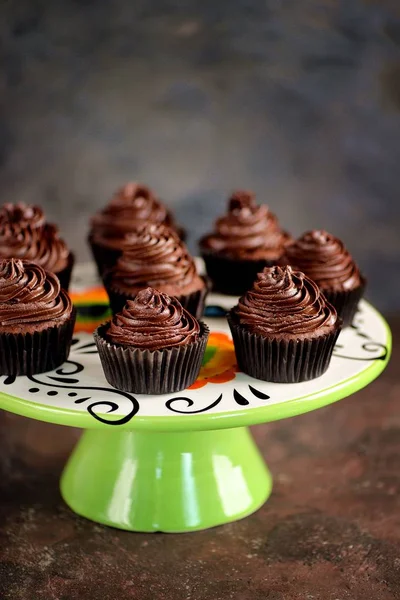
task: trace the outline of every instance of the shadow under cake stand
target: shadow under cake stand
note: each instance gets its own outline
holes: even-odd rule
[[[62,496],[70,508],[80,515],[97,522],[127,530],[147,532],[155,531],[180,532],[202,529],[236,520],[251,514],[263,504],[271,493],[272,478],[247,426],[295,416],[324,406],[348,396],[367,385],[383,371],[389,359],[391,347],[390,330],[381,315],[364,300],[352,326],[340,334],[328,372],[320,378],[301,384],[276,384],[259,381],[236,371],[233,348],[226,319],[208,318],[211,334],[203,368],[194,389],[162,396],[137,395],[114,390],[105,380],[96,348],[90,335],[78,334],[74,339],[69,360],[55,371],[29,377],[0,377],[0,407],[26,417],[85,429],[64,470],[61,481]],[[218,312],[230,299],[214,296],[208,311]]]

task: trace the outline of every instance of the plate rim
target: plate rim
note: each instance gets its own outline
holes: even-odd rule
[[[390,359],[392,347],[392,336],[390,328],[386,320],[376,308],[368,302],[362,301],[376,314],[382,323],[386,332],[387,355],[384,360],[380,359],[374,360],[364,369],[358,373],[337,384],[294,399],[253,408],[229,410],[224,412],[161,416],[141,416],[138,412],[129,422],[118,425],[118,430],[135,430],[161,432],[196,431],[230,428],[254,425],[292,417],[318,409],[345,398],[360,390],[377,378],[386,367]],[[109,428],[114,420],[120,419],[120,415],[98,413],[100,417],[106,418],[110,423],[104,423],[95,419],[87,412],[60,407],[51,406],[20,398],[0,391],[0,408],[12,413],[50,423],[87,429]],[[219,384],[218,388],[222,389],[223,384]]]

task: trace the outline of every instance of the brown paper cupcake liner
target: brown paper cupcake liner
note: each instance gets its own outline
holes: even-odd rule
[[[0,333],[0,375],[32,375],[53,370],[63,364],[68,359],[75,322],[76,312],[74,308],[70,318],[60,325],[32,333]]]
[[[254,378],[266,381],[280,383],[294,383],[311,380],[320,376],[326,371],[329,365],[333,349],[340,331],[340,325],[330,334],[325,334],[317,338],[285,340],[277,339],[269,339],[260,335],[248,332],[245,328],[236,322],[235,316],[229,313],[228,320],[234,343],[237,361],[240,370]]]
[[[339,317],[343,320],[343,327],[349,326],[351,325],[358,307],[358,305],[364,294],[367,280],[363,279],[361,285],[354,289],[349,291],[330,291],[322,290],[325,297],[335,308]]]
[[[201,255],[205,263],[207,273],[212,283],[212,287],[213,291],[229,295],[240,296],[250,289],[257,277],[257,274],[262,271],[265,267],[273,266],[278,263],[278,259],[272,260],[241,260],[219,255],[209,252],[202,252]]]
[[[88,240],[89,245],[91,249],[93,257],[95,261],[99,275],[103,277],[104,273],[115,265],[118,259],[122,254],[121,250],[112,249],[95,243],[92,236],[89,235]]]
[[[188,294],[175,296],[184,308],[193,315],[197,319],[201,318],[204,312],[206,296],[207,296],[209,288],[209,283],[206,277],[201,277],[205,283],[205,286],[201,289]],[[104,278],[104,283],[109,299],[111,309],[114,315],[121,312],[128,300],[134,300],[136,294],[125,294],[112,289],[109,275]]]
[[[209,327],[200,321],[200,335],[197,341],[182,346],[152,351],[129,347],[124,347],[107,342],[105,338],[109,323],[101,326],[94,332],[94,337],[99,353],[105,377],[110,385],[122,391],[140,394],[163,394],[177,392],[185,389],[194,383],[198,376],[205,351],[209,334]]]
[[[55,273],[57,276],[63,289],[68,292],[73,268],[75,261],[75,257],[73,253],[70,253],[68,259],[68,263],[66,267],[62,271]]]

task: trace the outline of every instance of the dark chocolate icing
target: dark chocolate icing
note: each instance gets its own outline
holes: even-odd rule
[[[129,235],[129,245],[125,246],[123,253],[112,270],[111,279],[111,287],[122,292],[126,291],[131,292],[149,286],[171,295],[179,295],[188,291],[194,291],[204,287],[204,283],[197,273],[196,266],[186,247],[177,236],[167,226],[151,224],[143,226],[135,233]]]
[[[322,290],[334,290],[338,291],[354,289],[362,283],[362,278],[359,270],[351,256],[340,240],[327,232],[322,230],[315,230],[306,233],[292,244],[287,247],[283,258],[284,262],[303,272],[317,283]]]
[[[200,242],[201,250],[208,250],[222,253],[245,259],[263,258],[273,260],[280,257],[286,244],[291,240],[290,236],[280,228],[276,217],[266,205],[256,205],[253,194],[245,191],[238,191],[233,194],[229,201],[227,214],[217,220],[214,233],[204,236]]]
[[[91,221],[91,237],[96,243],[104,244],[117,249],[120,247],[120,241],[123,236],[127,234],[135,231],[138,226],[144,223],[162,223],[174,228],[174,225],[172,217],[163,204],[155,197],[153,193],[148,187],[138,183],[132,182],[127,184],[116,192],[110,203],[101,211],[94,216]]]
[[[179,301],[150,287],[140,291],[133,301],[128,301],[123,311],[114,317],[107,333],[107,340],[116,344],[136,347],[141,349],[156,350],[184,345],[194,341],[199,337],[200,327],[198,321],[182,307]]]
[[[293,271],[290,267],[276,267],[266,268],[259,275],[252,289],[240,299],[237,306],[233,309],[233,313],[250,332],[276,338],[292,338],[311,337],[331,331],[337,324],[337,317],[335,309],[327,302],[316,284],[302,273]]]
[[[0,259],[7,258],[17,258],[32,261],[43,267],[45,269],[57,273],[63,270],[68,265],[69,250],[66,244],[59,236],[57,227],[51,224],[47,224],[42,227],[33,227],[29,224],[19,228],[15,228],[5,225],[3,228],[0,224]]]
[[[6,329],[38,329],[43,322],[49,325],[55,322],[59,322],[68,318],[72,311],[72,304],[68,295],[61,289],[58,278],[35,263],[13,259],[5,259],[0,262],[0,325]]]
[[[22,228],[29,226],[32,228],[42,227],[45,223],[45,216],[43,211],[39,206],[33,205],[28,205],[24,203],[5,203],[0,208],[0,231],[5,232],[8,228],[12,232],[17,232]]]

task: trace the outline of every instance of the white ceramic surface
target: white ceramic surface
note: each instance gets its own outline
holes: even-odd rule
[[[69,361],[56,371],[29,377],[19,377],[12,383],[8,377],[0,377],[0,390],[6,394],[51,409],[64,409],[84,414],[95,399],[97,414],[109,413],[110,402],[114,403],[112,411],[114,417],[118,415],[127,416],[132,410],[132,402],[129,396],[133,396],[140,407],[134,417],[169,417],[205,413],[209,415],[248,411],[269,405],[289,402],[321,393],[333,387],[339,387],[350,379],[356,378],[377,361],[384,361],[387,352],[388,334],[384,320],[368,303],[362,302],[353,327],[346,329],[340,334],[329,369],[322,377],[308,382],[295,384],[280,384],[263,382],[249,377],[242,373],[236,373],[233,379],[223,384],[210,382],[199,389],[159,396],[121,394],[106,382],[96,349],[90,334],[79,334],[72,348]],[[207,319],[212,332],[230,333],[225,319]],[[215,296],[210,299],[212,304],[229,304],[231,299]],[[260,397],[253,393],[252,389],[258,391]]]

